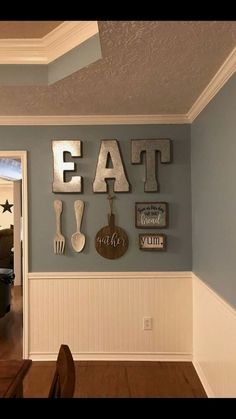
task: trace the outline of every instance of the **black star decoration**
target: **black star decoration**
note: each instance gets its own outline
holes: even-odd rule
[[[9,204],[8,200],[6,200],[5,204],[0,204],[4,209],[2,212],[4,213],[6,211],[12,212],[11,209],[11,208],[13,205],[14,204]]]

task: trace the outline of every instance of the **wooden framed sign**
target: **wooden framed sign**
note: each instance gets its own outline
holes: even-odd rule
[[[163,228],[167,227],[168,221],[168,204],[165,202],[136,202],[135,205],[135,226],[138,228]]]
[[[161,251],[166,250],[166,236],[163,234],[139,234],[139,249],[142,250],[157,250]]]

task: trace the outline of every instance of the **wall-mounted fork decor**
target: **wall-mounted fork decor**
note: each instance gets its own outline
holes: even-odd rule
[[[65,245],[65,237],[62,235],[61,230],[61,215],[63,207],[62,202],[61,200],[54,200],[54,208],[56,216],[56,233],[54,237],[54,253],[57,254],[62,254],[64,253]]]

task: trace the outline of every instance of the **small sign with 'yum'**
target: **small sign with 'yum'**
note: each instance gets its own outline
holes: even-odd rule
[[[139,248],[142,250],[166,250],[166,236],[163,234],[139,234]]]

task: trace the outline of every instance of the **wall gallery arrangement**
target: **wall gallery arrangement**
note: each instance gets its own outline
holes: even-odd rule
[[[124,255],[128,248],[128,235],[122,228],[115,225],[115,216],[112,211],[113,197],[108,191],[108,180],[113,179],[113,193],[130,192],[130,184],[127,176],[118,142],[117,140],[102,140],[97,163],[96,172],[92,187],[94,193],[108,193],[110,212],[108,216],[108,224],[100,229],[95,236],[95,248],[102,257],[110,259],[116,259]],[[69,153],[73,157],[82,157],[82,140],[52,140],[53,160],[53,175],[52,192],[57,193],[82,193],[83,187],[83,176],[72,176],[69,181],[65,182],[65,172],[75,171],[76,166],[73,161],[65,161],[65,153]],[[160,163],[171,163],[171,139],[155,139],[139,140],[131,140],[131,164],[142,164],[142,155],[145,155],[146,174],[144,184],[144,192],[159,192],[159,185],[157,174],[157,163],[156,154],[160,153]],[[168,202],[135,202],[135,228],[149,229],[166,228],[168,224]],[[81,252],[85,246],[85,235],[80,231],[84,208],[84,202],[80,200],[75,200],[74,205],[76,224],[76,231],[71,238],[71,244],[74,251]],[[165,234],[145,233],[147,234],[139,234],[139,250],[166,250],[167,240]],[[54,207],[56,218],[56,234],[54,238],[54,254],[63,254],[65,249],[65,238],[61,231],[61,217],[63,204],[61,200],[54,200]]]

